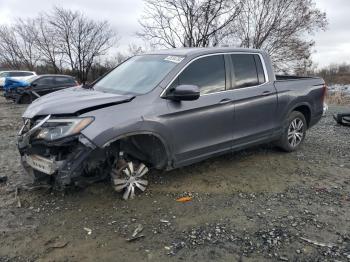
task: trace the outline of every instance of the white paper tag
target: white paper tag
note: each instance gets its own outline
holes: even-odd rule
[[[180,63],[184,58],[185,57],[177,56],[168,56],[163,60],[168,61],[175,63]]]

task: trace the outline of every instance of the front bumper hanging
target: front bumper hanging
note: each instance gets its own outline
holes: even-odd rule
[[[93,143],[81,134],[65,138],[58,141],[47,142],[43,140],[39,141],[33,141],[32,137],[50,117],[49,115],[31,129],[25,126],[29,125],[27,120],[18,135],[18,147],[21,157],[21,163],[26,173],[32,176],[36,181],[36,178],[50,177],[50,181],[54,181],[54,186],[61,188],[66,186],[79,179],[83,173],[84,169],[84,164],[96,147]],[[25,132],[25,129],[30,131]]]

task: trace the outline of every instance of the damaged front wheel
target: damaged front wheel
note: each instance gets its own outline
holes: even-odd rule
[[[123,160],[119,160],[115,166],[115,167],[111,172],[112,183],[114,188],[117,192],[123,192],[124,190],[123,199],[127,200],[128,198],[134,199],[136,187],[137,188],[142,191],[145,191],[147,184],[148,186],[148,181],[142,178],[148,173],[149,169],[142,163],[137,163],[133,161],[127,162]]]

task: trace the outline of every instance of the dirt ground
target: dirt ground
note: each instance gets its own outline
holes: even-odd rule
[[[350,128],[336,125],[330,114],[347,108],[331,106],[328,115],[316,126],[309,130],[305,143],[298,152],[287,154],[269,145],[262,146],[212,159],[181,169],[163,173],[153,172],[149,178],[151,182],[147,192],[130,201],[123,201],[107,182],[92,185],[83,190],[71,190],[65,193],[46,190],[29,191],[15,190],[28,181],[22,172],[16,147],[16,133],[21,125],[21,115],[26,106],[15,105],[0,98],[0,176],[8,176],[8,183],[0,183],[0,261],[194,261],[350,261]],[[140,224],[143,228],[142,237],[130,242],[126,241]],[[180,203],[175,201],[179,196],[193,196],[192,202]]]

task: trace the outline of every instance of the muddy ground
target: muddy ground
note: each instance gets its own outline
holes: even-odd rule
[[[304,145],[298,152],[287,154],[269,145],[262,146],[223,156],[184,168],[164,173],[154,172],[150,177],[151,183],[146,193],[130,201],[123,201],[120,194],[116,193],[107,182],[93,185],[85,189],[63,193],[40,190],[31,192],[19,190],[16,197],[16,188],[27,182],[19,163],[19,158],[16,148],[16,133],[21,124],[21,113],[25,110],[25,106],[11,104],[0,98],[0,176],[8,176],[8,182],[0,184],[0,261],[185,261],[350,261],[350,128],[335,125],[330,113],[347,108],[331,106],[328,115],[316,126],[309,131]],[[140,223],[143,228],[142,237],[130,243],[126,241]],[[178,197],[192,195],[194,200],[186,203],[175,202]]]

